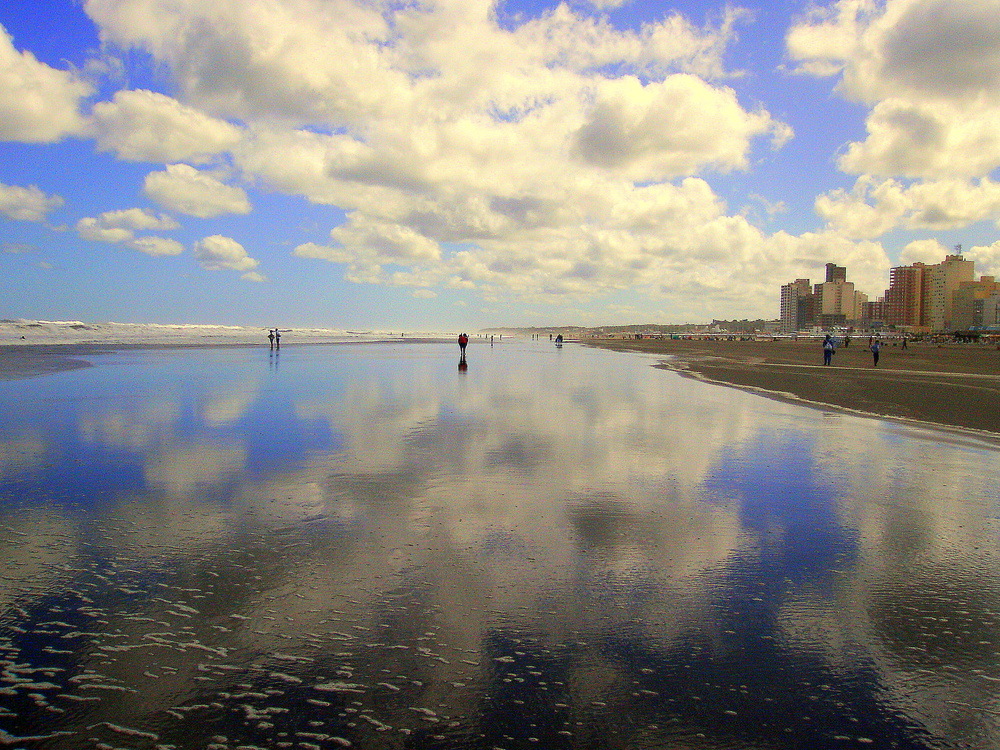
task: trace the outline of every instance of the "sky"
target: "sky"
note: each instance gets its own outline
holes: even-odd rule
[[[827,261],[848,267],[848,279],[873,299],[885,292],[891,266],[941,260],[959,244],[979,274],[1000,274],[1000,0],[868,0],[751,2],[619,0],[559,3],[535,0],[6,0],[0,4],[0,318],[420,330],[575,324],[676,323],[778,316],[779,285],[800,277],[821,281]]]

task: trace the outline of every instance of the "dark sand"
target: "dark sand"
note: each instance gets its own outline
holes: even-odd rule
[[[912,343],[904,350],[900,345],[883,346],[878,368],[873,367],[867,337],[854,339],[848,348],[838,348],[831,367],[824,367],[820,340],[741,341],[652,339],[634,340],[594,339],[582,343],[616,350],[641,352],[671,357],[659,365],[699,379],[760,392],[768,396],[882,416],[1000,434],[1000,350],[996,345]]]

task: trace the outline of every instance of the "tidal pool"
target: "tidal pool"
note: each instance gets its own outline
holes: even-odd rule
[[[166,350],[94,356],[92,368],[0,384],[0,745],[29,748],[506,748],[978,748],[1000,747],[1000,450],[974,438],[801,407],[679,378],[640,356],[538,342],[482,343],[470,344],[467,370],[459,370],[457,346],[438,344],[288,346],[277,355],[257,349]]]

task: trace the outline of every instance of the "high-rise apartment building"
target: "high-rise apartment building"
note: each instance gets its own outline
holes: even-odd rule
[[[825,267],[826,271],[825,282],[846,282],[846,267],[839,266],[833,263],[827,263]]]
[[[813,315],[812,305],[803,303],[811,296],[811,287],[809,279],[798,279],[782,286],[780,294],[780,313],[781,327],[784,332],[793,332],[812,325]]]
[[[829,262],[826,266],[826,281],[810,286],[810,279],[797,279],[781,287],[780,308],[782,331],[791,332],[817,325],[827,327],[848,325],[867,318],[868,302],[867,296],[857,291],[853,283],[846,281],[846,268]]]
[[[798,279],[781,287],[781,326],[783,331],[792,332],[816,325],[827,328],[877,320],[887,325],[925,329],[936,332],[1000,326],[1000,283],[992,277],[984,276],[978,281],[973,281],[974,263],[956,252],[937,264],[915,263],[890,269],[890,284],[883,297],[871,302],[847,280],[846,268],[832,263],[826,263],[826,281],[811,286],[809,279]]]
[[[960,254],[947,255],[945,260],[938,264],[915,263],[890,269],[890,285],[885,294],[883,307],[884,323],[888,325],[924,328],[933,331],[942,331],[952,328],[968,327],[972,314],[972,296],[967,299],[958,293],[966,284],[973,284],[974,262],[967,260]]]
[[[922,324],[934,331],[942,331],[952,327],[954,296],[963,282],[972,282],[974,275],[974,262],[966,260],[960,255],[948,255],[942,263],[925,267],[923,278],[923,307]]]
[[[890,285],[885,294],[883,306],[884,323],[888,325],[903,326],[920,326],[922,322],[923,300],[923,277],[926,266],[922,263],[916,263],[912,265],[893,268],[890,272]]]

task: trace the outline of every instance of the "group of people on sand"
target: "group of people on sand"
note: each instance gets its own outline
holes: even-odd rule
[[[830,334],[826,334],[823,342],[824,366],[832,365],[832,357],[836,350],[836,343]],[[877,367],[879,362],[880,352],[882,345],[880,340],[873,335],[869,340],[869,350],[873,357],[873,366]],[[844,340],[846,347],[849,338]],[[904,349],[905,347],[905,339],[904,341]]]

